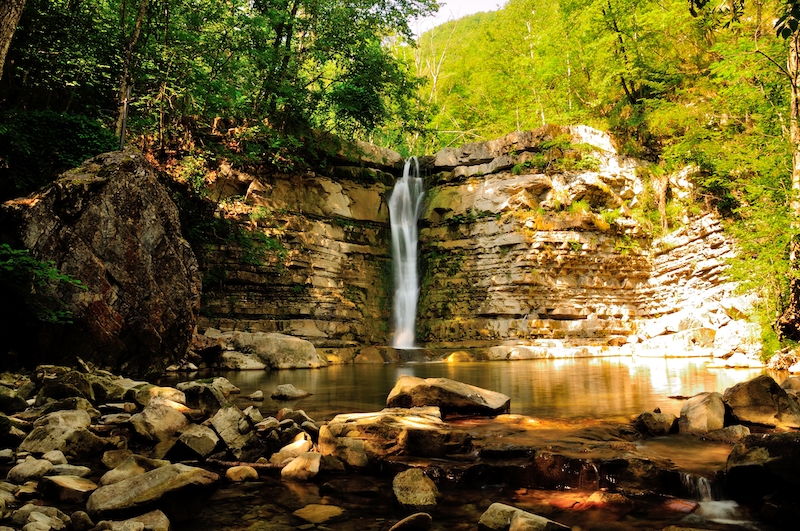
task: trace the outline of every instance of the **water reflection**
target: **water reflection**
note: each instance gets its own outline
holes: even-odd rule
[[[245,397],[260,388],[268,398],[259,407],[265,413],[270,414],[285,406],[304,410],[313,418],[326,421],[338,413],[375,411],[384,407],[387,395],[401,374],[422,377],[445,377],[501,392],[511,396],[511,412],[542,418],[579,418],[620,419],[659,407],[665,413],[679,414],[682,401],[671,397],[690,396],[705,391],[723,391],[736,383],[755,377],[764,371],[755,369],[709,369],[705,360],[630,358],[587,359],[460,363],[415,363],[372,365],[336,365],[317,370],[247,371],[218,373],[242,389],[239,406],[250,405]],[[290,403],[273,401],[268,397],[278,384],[289,383],[314,394],[310,397]],[[170,377],[163,382],[171,386],[187,377]]]

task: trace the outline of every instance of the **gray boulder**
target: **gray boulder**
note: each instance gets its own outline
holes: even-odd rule
[[[198,424],[191,424],[182,431],[175,446],[171,452],[187,453],[195,458],[198,457],[204,458],[210,455],[214,450],[219,441],[219,437],[211,428]]]
[[[53,464],[49,461],[42,459],[37,459],[29,455],[23,462],[18,464],[9,470],[7,477],[8,480],[17,484],[22,484],[28,481],[36,481],[53,471]]]
[[[694,396],[688,400],[684,404],[681,409],[678,424],[680,433],[699,434],[724,428],[725,412],[725,405],[721,394],[714,392],[710,393],[706,392]]]
[[[276,333],[231,332],[229,338],[236,350],[251,352],[261,361],[272,369],[317,368],[328,366],[327,360],[318,354],[313,344],[309,341],[295,337]]]
[[[88,428],[91,424],[91,418],[85,410],[64,410],[47,414],[34,422],[34,428],[26,438],[21,443],[19,449],[35,454],[43,454],[54,450],[58,450],[67,455],[84,458],[93,456],[101,452],[106,445],[106,441],[92,433]]]
[[[135,476],[140,475],[152,470],[169,465],[170,461],[149,458],[135,454],[134,453],[118,464],[101,477],[99,482],[101,486],[109,485],[120,482]]]
[[[255,461],[263,452],[263,447],[251,422],[237,406],[232,405],[219,409],[211,419],[211,425],[230,452],[237,460],[248,461]]]
[[[439,406],[443,416],[450,413],[465,414],[494,415],[508,412],[510,407],[510,399],[507,395],[445,378],[432,378],[424,379],[412,376],[403,375],[398,380],[386,399],[387,407],[400,408],[405,408],[425,406]]]
[[[133,509],[149,509],[158,506],[168,517],[171,521],[176,522],[196,517],[200,513],[219,478],[217,474],[195,467],[178,464],[171,464],[124,480],[113,484],[100,487],[91,494],[87,503],[87,512],[94,518],[109,518],[129,512]]]
[[[434,482],[429,478],[418,468],[412,468],[396,475],[392,483],[393,492],[400,505],[404,507],[410,507],[423,509],[436,507],[438,501],[441,496]]]
[[[185,354],[190,342],[199,311],[201,280],[197,261],[189,245],[182,237],[177,209],[144,155],[133,149],[100,155],[63,174],[57,181],[28,198],[5,202],[0,209],[1,235],[16,246],[29,249],[35,258],[54,261],[60,271],[81,280],[88,289],[62,286],[58,294],[72,313],[73,327],[45,324],[29,324],[38,328],[23,336],[37,338],[19,351],[29,353],[26,358],[32,365],[44,360],[74,361],[75,356],[118,373],[140,375],[161,373],[165,367]]]
[[[311,393],[307,392],[307,391],[295,388],[292,384],[281,384],[276,387],[271,396],[272,399],[285,401],[290,400],[294,400],[311,396]]]
[[[177,384],[177,389],[185,394],[187,406],[194,409],[198,409],[207,415],[213,415],[221,408],[229,405],[228,399],[218,385],[214,385],[214,381],[193,381]]]
[[[769,375],[761,375],[748,381],[739,383],[726,390],[724,394],[725,403],[730,407],[733,416],[740,422],[787,428],[800,428],[800,404],[782,388]]]
[[[134,415],[130,419],[130,423],[139,435],[151,441],[158,442],[170,439],[178,432],[185,428],[189,423],[184,414],[161,400],[154,399],[144,408],[142,412]]]
[[[636,429],[645,434],[655,436],[666,435],[674,431],[676,427],[677,418],[673,415],[653,412],[644,412],[637,417],[634,422]]]

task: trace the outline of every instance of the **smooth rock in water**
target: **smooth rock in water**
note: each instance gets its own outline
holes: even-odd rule
[[[242,461],[254,461],[263,453],[263,445],[260,441],[250,421],[236,406],[231,405],[220,409],[211,419],[211,425],[236,459]]]
[[[141,413],[132,416],[130,420],[131,424],[139,435],[151,441],[158,442],[170,439],[178,432],[185,428],[189,423],[184,414],[161,400],[163,399],[152,399]]]
[[[674,415],[651,412],[644,412],[637,417],[634,422],[636,429],[645,434],[655,436],[666,435],[675,431],[677,427],[676,423],[678,419]]]
[[[392,486],[395,497],[402,506],[423,508],[426,507],[435,507],[440,496],[438,489],[433,481],[425,475],[420,469],[412,468],[396,475],[392,482]]]
[[[733,444],[750,434],[750,429],[742,425],[732,425],[719,430],[712,431],[702,436],[704,440]]]
[[[15,246],[28,248],[35,259],[54,261],[61,272],[80,279],[88,289],[66,286],[60,288],[59,298],[65,302],[75,324],[68,326],[10,320],[2,323],[0,333],[10,333],[21,338],[39,337],[34,343],[26,339],[19,352],[30,352],[29,361],[72,359],[76,356],[119,373],[143,375],[161,373],[165,367],[185,353],[190,343],[199,311],[202,284],[198,264],[190,246],[182,236],[178,210],[144,155],[132,148],[100,155],[61,175],[58,180],[27,198],[9,201],[3,204],[0,213],[3,236]]]
[[[724,394],[725,403],[731,408],[733,416],[741,422],[759,424],[779,427],[800,428],[800,404],[793,398],[768,375],[761,375],[751,380],[739,383],[726,390]]]
[[[312,447],[313,443],[301,434],[297,436],[295,441],[283,447],[277,452],[272,455],[269,460],[270,463],[281,464],[288,460],[293,459],[304,453],[309,451]]]
[[[701,393],[692,397],[682,406],[678,423],[680,433],[699,434],[724,428],[725,409],[722,394],[714,392],[712,393]]]
[[[422,512],[410,515],[394,524],[388,531],[427,531],[432,525],[432,518],[430,514]]]
[[[253,352],[256,357],[273,369],[314,368],[324,367],[328,365],[327,360],[318,354],[313,344],[309,341],[295,337],[277,333],[247,332],[236,332],[229,333],[236,350]]]
[[[569,531],[569,527],[535,514],[526,512],[511,506],[499,503],[493,503],[481,516],[478,523],[479,528],[483,530],[494,531]]]
[[[260,478],[255,468],[245,465],[229,467],[225,474],[226,478],[231,481],[237,483],[248,481],[256,481]]]
[[[321,454],[314,452],[304,452],[295,458],[281,470],[281,475],[282,479],[304,481],[316,476],[320,472],[321,458]]]
[[[263,391],[259,390],[258,389],[247,397],[254,401],[262,401],[264,400],[264,396]]]
[[[147,508],[157,504],[159,508],[165,512],[171,521],[181,521],[198,516],[219,478],[217,474],[198,468],[180,464],[171,464],[127,479],[110,485],[102,486],[92,493],[87,503],[87,512],[94,517],[106,518],[121,514],[134,508]]]
[[[76,476],[50,476],[42,478],[38,488],[48,497],[62,502],[73,503],[84,503],[92,492],[98,488],[98,485],[87,479]]]
[[[141,524],[144,531],[170,531],[171,527],[168,517],[161,510],[155,510],[117,523],[122,525],[138,523]]]
[[[292,384],[279,384],[271,396],[272,399],[285,401],[303,398],[310,396],[312,394],[307,391],[295,388]]]
[[[101,477],[99,482],[101,486],[110,485],[145,473],[154,469],[169,465],[171,462],[164,460],[157,460],[134,454],[128,457]]]
[[[510,407],[510,399],[507,395],[445,378],[432,378],[424,379],[412,376],[403,375],[398,380],[386,399],[387,406],[406,408],[422,406],[438,406],[444,416],[450,413],[467,414],[494,415],[508,412]]]
[[[22,484],[29,481],[36,481],[53,471],[53,464],[49,461],[42,459],[37,459],[29,455],[22,463],[18,464],[9,470],[7,477],[8,480],[17,484]]]
[[[341,508],[331,505],[311,504],[293,512],[292,514],[304,520],[313,524],[321,524],[339,516],[343,514],[343,510]]]

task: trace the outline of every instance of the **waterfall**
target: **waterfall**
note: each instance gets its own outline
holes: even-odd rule
[[[402,178],[397,181],[389,199],[389,206],[395,291],[393,316],[395,329],[392,345],[396,348],[414,348],[416,311],[419,294],[419,281],[417,272],[418,252],[418,234],[417,223],[420,216],[424,193],[422,180],[419,175],[419,164],[416,157],[410,157],[405,164]]]

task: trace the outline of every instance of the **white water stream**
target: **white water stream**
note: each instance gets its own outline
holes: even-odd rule
[[[394,306],[394,323],[395,329],[392,344],[395,348],[405,349],[414,348],[416,311],[419,294],[419,283],[417,270],[418,254],[418,234],[417,223],[421,213],[424,193],[422,179],[419,175],[419,164],[416,157],[411,157],[406,161],[402,178],[397,181],[389,199],[389,203],[395,289]]]

